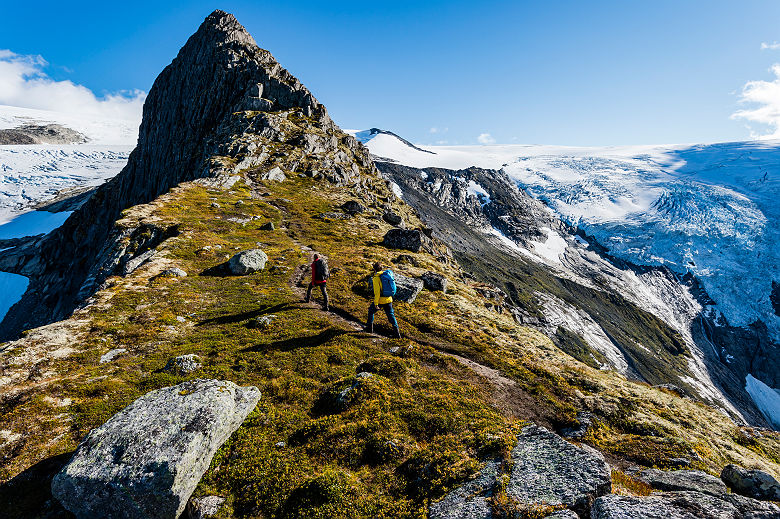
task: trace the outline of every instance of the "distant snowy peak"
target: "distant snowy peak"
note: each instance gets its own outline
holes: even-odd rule
[[[81,136],[85,139],[76,139],[71,142],[76,143],[85,141],[90,144],[105,145],[136,145],[140,120],[113,119],[87,114],[76,114],[0,105],[0,130],[21,130],[22,134],[31,133],[22,129],[54,127],[62,128],[60,134],[68,131]],[[60,144],[64,141],[49,142],[45,139],[36,139],[34,134],[30,142],[18,142],[18,144],[30,144],[41,143]]]
[[[376,160],[405,163],[404,160],[408,160],[410,156],[421,155],[437,155],[434,151],[425,149],[414,144],[393,132],[376,128],[372,128],[368,130],[344,130],[349,134],[353,135],[356,139],[367,147]]]

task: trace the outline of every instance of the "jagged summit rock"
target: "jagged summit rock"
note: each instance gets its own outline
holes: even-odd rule
[[[158,75],[145,101],[137,145],[122,172],[98,189],[60,228],[31,245],[0,253],[0,269],[30,277],[29,289],[20,302],[10,310],[0,325],[0,339],[13,337],[23,330],[67,317],[83,301],[92,295],[110,275],[116,273],[117,257],[129,262],[124,244],[133,231],[114,227],[124,209],[151,201],[183,182],[209,178],[209,188],[228,188],[239,179],[238,173],[254,169],[259,170],[258,181],[272,174],[274,179],[284,180],[286,171],[318,172],[319,177],[342,184],[371,182],[361,178],[361,168],[375,170],[367,151],[352,137],[345,134],[331,121],[324,106],[317,101],[309,90],[258,44],[234,16],[215,10],[188,40],[171,63]],[[280,155],[268,148],[268,144],[297,147],[302,153]]]

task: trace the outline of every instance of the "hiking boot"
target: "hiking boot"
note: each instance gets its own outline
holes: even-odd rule
[[[373,326],[365,326],[364,331],[364,332],[372,334],[374,333]]]
[[[329,312],[330,310],[329,311],[329,306],[327,305],[326,304],[323,308],[323,309],[325,312]]]
[[[399,339],[402,338],[400,331],[398,327],[394,327],[393,329],[393,333],[392,337],[395,338]]]

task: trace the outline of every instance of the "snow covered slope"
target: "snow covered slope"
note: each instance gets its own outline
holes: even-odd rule
[[[50,199],[59,191],[71,188],[97,186],[114,176],[124,167],[137,139],[138,123],[133,121],[106,119],[0,105],[0,129],[14,128],[28,124],[43,124],[56,123],[80,132],[90,140],[86,145],[0,145],[0,225],[27,211],[37,203]]]
[[[77,131],[87,137],[89,143],[68,145],[0,145],[0,239],[9,239],[46,233],[61,225],[71,212],[52,213],[32,210],[34,206],[51,199],[64,190],[98,186],[119,173],[125,165],[137,139],[139,121],[106,119],[0,105],[0,129],[11,129],[26,125],[58,124]],[[28,285],[28,278],[15,274],[0,271],[0,320],[4,317],[9,308],[21,298]]]
[[[513,145],[503,146],[422,146],[427,152],[418,151],[389,135],[380,135],[365,142],[373,154],[391,158],[403,164],[416,167],[464,168],[470,166],[501,169],[532,195],[546,202],[562,219],[592,235],[614,255],[640,265],[664,265],[681,274],[690,272],[700,280],[717,305],[707,311],[718,312],[733,326],[746,326],[758,320],[766,323],[773,338],[780,341],[780,319],[773,309],[771,298],[772,282],[780,282],[780,189],[780,142],[768,141],[694,145],[587,148]]]

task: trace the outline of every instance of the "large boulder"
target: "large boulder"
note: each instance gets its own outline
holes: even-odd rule
[[[702,471],[690,470],[665,471],[656,469],[647,469],[642,471],[637,475],[637,479],[641,480],[650,485],[654,489],[666,491],[684,491],[688,490],[701,492],[717,496],[723,494],[727,493],[726,485],[719,479]]]
[[[437,291],[446,292],[448,284],[447,278],[441,274],[433,272],[425,272],[421,277],[422,280],[426,289],[433,291]]]
[[[233,275],[244,275],[253,273],[264,269],[266,263],[268,259],[267,255],[260,249],[250,249],[236,254],[227,262],[226,266],[229,273]]]
[[[590,514],[590,519],[757,519],[780,519],[780,508],[772,504],[731,494],[717,496],[691,491],[657,493],[644,497],[609,495],[596,499]]]
[[[260,391],[254,387],[240,387],[229,381],[199,379],[153,391],[141,397],[97,428],[92,430],[79,446],[69,463],[52,480],[52,494],[79,519],[121,518],[132,519],[176,519],[181,515],[191,495],[217,450],[241,424],[260,399]]]
[[[392,297],[394,301],[399,301],[411,304],[416,300],[416,298],[422,290],[424,285],[423,281],[419,279],[407,277],[401,274],[395,273],[395,278],[397,290],[396,295]]]
[[[574,510],[586,518],[595,499],[611,491],[611,476],[610,471],[602,456],[592,449],[576,447],[542,427],[533,425],[523,428],[511,453],[511,470],[505,483],[506,495],[523,507],[529,509],[560,505]],[[476,478],[451,491],[440,501],[431,505],[429,511],[431,519],[491,519],[492,515],[489,499],[501,483],[501,462],[489,462]],[[573,513],[561,511],[558,518],[576,517]]]
[[[442,500],[431,505],[429,511],[429,519],[489,519],[493,517],[489,500],[492,496],[497,479],[500,474],[500,462],[490,461],[475,479],[464,484],[447,494]]]
[[[408,250],[414,252],[419,252],[427,241],[427,237],[419,230],[415,229],[405,229],[395,228],[389,230],[385,235],[383,239],[383,244],[386,248]]]
[[[586,515],[595,499],[611,491],[611,472],[603,457],[594,449],[577,447],[544,428],[532,425],[524,427],[518,438],[518,442],[511,454],[512,468],[506,490],[507,496],[527,505],[563,505],[574,510],[581,515]]]
[[[756,499],[780,501],[780,484],[774,477],[767,473],[759,470],[751,470],[745,469],[737,465],[731,464],[724,467],[721,473],[721,478],[725,484],[729,486],[735,493]]]

